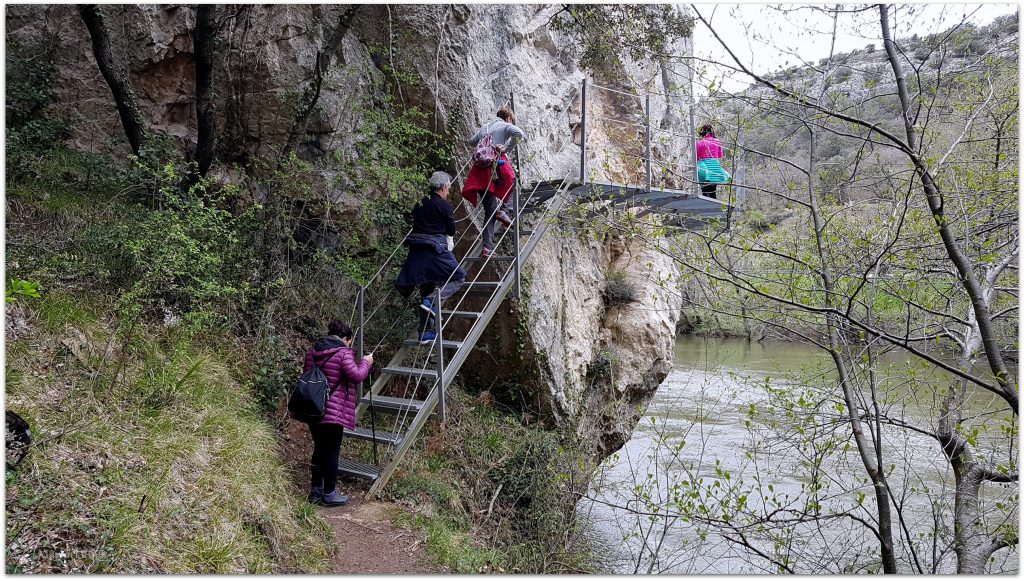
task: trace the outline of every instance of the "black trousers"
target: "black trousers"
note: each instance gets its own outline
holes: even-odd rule
[[[705,183],[701,185],[701,190],[703,196],[717,199],[716,192],[717,184],[711,183]]]
[[[450,280],[441,288],[440,299],[442,304],[459,290],[464,283],[465,277],[465,273],[460,271],[453,274]],[[429,316],[428,312],[417,305],[416,309],[419,316],[419,321],[416,333],[421,334],[435,327],[433,318]],[[434,292],[438,286],[433,283],[426,283],[419,286],[421,298],[435,300]],[[435,311],[439,311],[441,307],[440,305],[434,305]]]
[[[496,225],[496,212],[500,206],[499,199],[494,196],[490,191],[484,192],[482,203],[484,210],[484,225],[482,235],[483,239],[483,243],[493,250],[494,246],[494,233]]]
[[[339,454],[344,430],[342,426],[334,424],[310,423],[309,427],[314,446],[311,461],[311,487],[322,487],[325,493],[329,493],[335,490],[337,482]]]

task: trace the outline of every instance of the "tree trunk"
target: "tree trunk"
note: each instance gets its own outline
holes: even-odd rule
[[[216,146],[216,110],[213,98],[212,84],[213,66],[212,43],[215,31],[213,21],[214,5],[201,4],[197,7],[194,40],[196,81],[195,97],[198,131],[195,159],[199,176],[205,176],[213,162]]]
[[[989,310],[982,297],[983,291],[969,258],[964,254],[949,225],[949,221],[944,213],[944,200],[932,174],[920,158],[917,132],[910,118],[911,100],[901,65],[896,54],[897,49],[891,35],[888,17],[888,5],[880,4],[879,9],[883,41],[890,65],[894,73],[904,121],[907,141],[917,174],[921,180],[929,208],[937,227],[940,238],[961,279],[963,287],[970,299],[978,327],[986,358],[998,384],[998,392],[1005,400],[1015,415],[1019,405],[1019,395],[1003,359],[991,321]]]
[[[134,153],[138,156],[146,137],[145,122],[138,105],[135,93],[126,72],[116,65],[111,52],[108,34],[104,24],[102,14],[98,6],[93,3],[79,6],[80,14],[91,36],[93,52],[101,73],[111,91],[128,141]]]
[[[956,428],[964,419],[964,402],[967,386],[964,381],[953,382],[942,402],[938,430],[939,440],[954,472],[956,485],[954,502],[953,545],[957,560],[957,573],[984,574],[987,562],[996,549],[1002,546],[987,528],[981,514],[980,493],[983,483],[988,480],[1016,481],[1016,475],[988,475],[976,458],[966,439]],[[982,343],[974,309],[970,309],[964,334],[965,339],[960,361],[961,368],[970,368]],[[982,299],[987,306],[995,299],[995,284],[1009,260],[995,266],[983,280]]]

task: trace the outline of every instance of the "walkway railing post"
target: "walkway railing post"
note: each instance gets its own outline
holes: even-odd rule
[[[735,203],[737,210],[743,210],[746,202],[746,191],[743,185],[745,182],[745,157],[744,136],[741,132],[738,136],[736,147],[737,151],[734,156],[735,163],[736,165],[733,178],[733,187],[736,196]]]
[[[693,162],[693,180],[696,194],[700,196],[700,186],[698,180],[697,156],[696,139],[695,135],[696,127],[694,111],[692,103],[693,96],[691,93],[691,103],[689,107],[689,116],[690,134],[692,153],[691,161]]]
[[[365,321],[364,312],[365,290],[365,286],[361,286],[358,292],[358,314],[359,320],[357,338],[358,360],[361,360],[364,355],[364,327]],[[358,388],[358,397],[357,401],[363,397],[364,393],[364,382],[360,382]]]
[[[581,151],[580,180],[581,184],[586,182],[586,143],[587,139],[586,122],[586,115],[587,101],[586,97],[587,89],[587,80],[585,77],[582,84],[581,103]]]
[[[518,148],[518,140],[516,140],[514,147],[514,152],[516,167],[515,187],[512,193],[513,197],[513,232],[514,236],[513,241],[514,251],[513,264],[515,280],[514,291],[515,297],[517,301],[521,299],[520,229],[520,199],[522,178]],[[510,92],[510,96],[511,106],[515,112],[515,107],[514,92]]]
[[[434,304],[436,307],[436,318],[435,322],[437,331],[435,341],[437,364],[437,375],[439,404],[439,408],[438,412],[440,420],[444,421],[446,417],[446,392],[444,364],[443,337],[442,338],[443,325],[441,295],[441,288],[440,286],[435,290]]]
[[[652,162],[651,158],[652,154],[651,147],[651,119],[650,98],[650,94],[647,94],[645,100],[646,132],[645,136],[646,140],[646,191],[651,193],[652,185]]]

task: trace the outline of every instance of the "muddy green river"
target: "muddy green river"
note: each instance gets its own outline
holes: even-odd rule
[[[871,487],[860,482],[867,477],[845,423],[810,439],[821,443],[831,434],[840,446],[815,469],[809,451],[788,444],[799,436],[770,426],[768,417],[747,415],[751,406],[763,410],[771,397],[768,388],[796,393],[809,383],[827,384],[834,373],[830,359],[819,350],[798,343],[750,343],[740,340],[683,337],[676,342],[674,369],[663,382],[628,444],[604,462],[587,496],[576,508],[596,548],[605,554],[605,568],[614,573],[776,573],[779,568],[739,543],[739,533],[758,550],[778,556],[776,543],[754,529],[738,529],[729,534],[678,516],[679,485],[701,479],[706,486],[721,480],[715,494],[742,481],[748,490],[746,504],[768,512],[779,505],[806,507],[807,487],[813,480],[822,487],[817,497],[821,513],[850,511],[869,520],[874,511]],[[953,475],[937,443],[928,436],[901,427],[883,430],[883,447],[890,486],[902,508],[896,545],[901,573],[955,572],[956,563],[947,532],[934,536],[935,528],[951,526]],[[870,529],[848,518],[833,518],[815,524],[795,525],[782,550],[797,573],[877,572],[877,543]],[[882,386],[883,414],[927,430],[935,428],[938,404],[950,379],[944,371],[909,361],[905,354],[888,354],[876,367]],[[1012,425],[1013,417],[987,392],[974,388],[968,398],[968,409],[977,416],[974,425],[989,427],[972,436],[997,464],[1019,454],[1015,443],[1011,450],[1000,431]],[[982,498],[993,527],[999,514],[1005,521],[1006,507],[1016,503],[1017,485],[988,485]],[[991,573],[1017,572],[1019,552],[1003,549],[990,562]],[[822,417],[842,416],[836,409],[822,410]]]

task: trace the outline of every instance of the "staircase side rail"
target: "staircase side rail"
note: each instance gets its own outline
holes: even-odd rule
[[[382,468],[380,473],[366,494],[366,500],[371,500],[387,483],[405,454],[410,449],[418,434],[432,415],[434,409],[437,405],[439,390],[431,389],[424,401],[423,407],[414,417],[405,435],[388,462]]]
[[[446,366],[446,378],[450,381],[458,372],[493,316],[497,311],[508,292],[512,288],[513,279],[507,275],[502,278],[501,284],[492,294],[485,307],[480,318],[475,322],[458,350]],[[565,193],[572,184],[567,178],[552,203],[522,250],[524,263],[528,259],[550,226],[551,222],[550,216],[556,216],[566,201]]]

